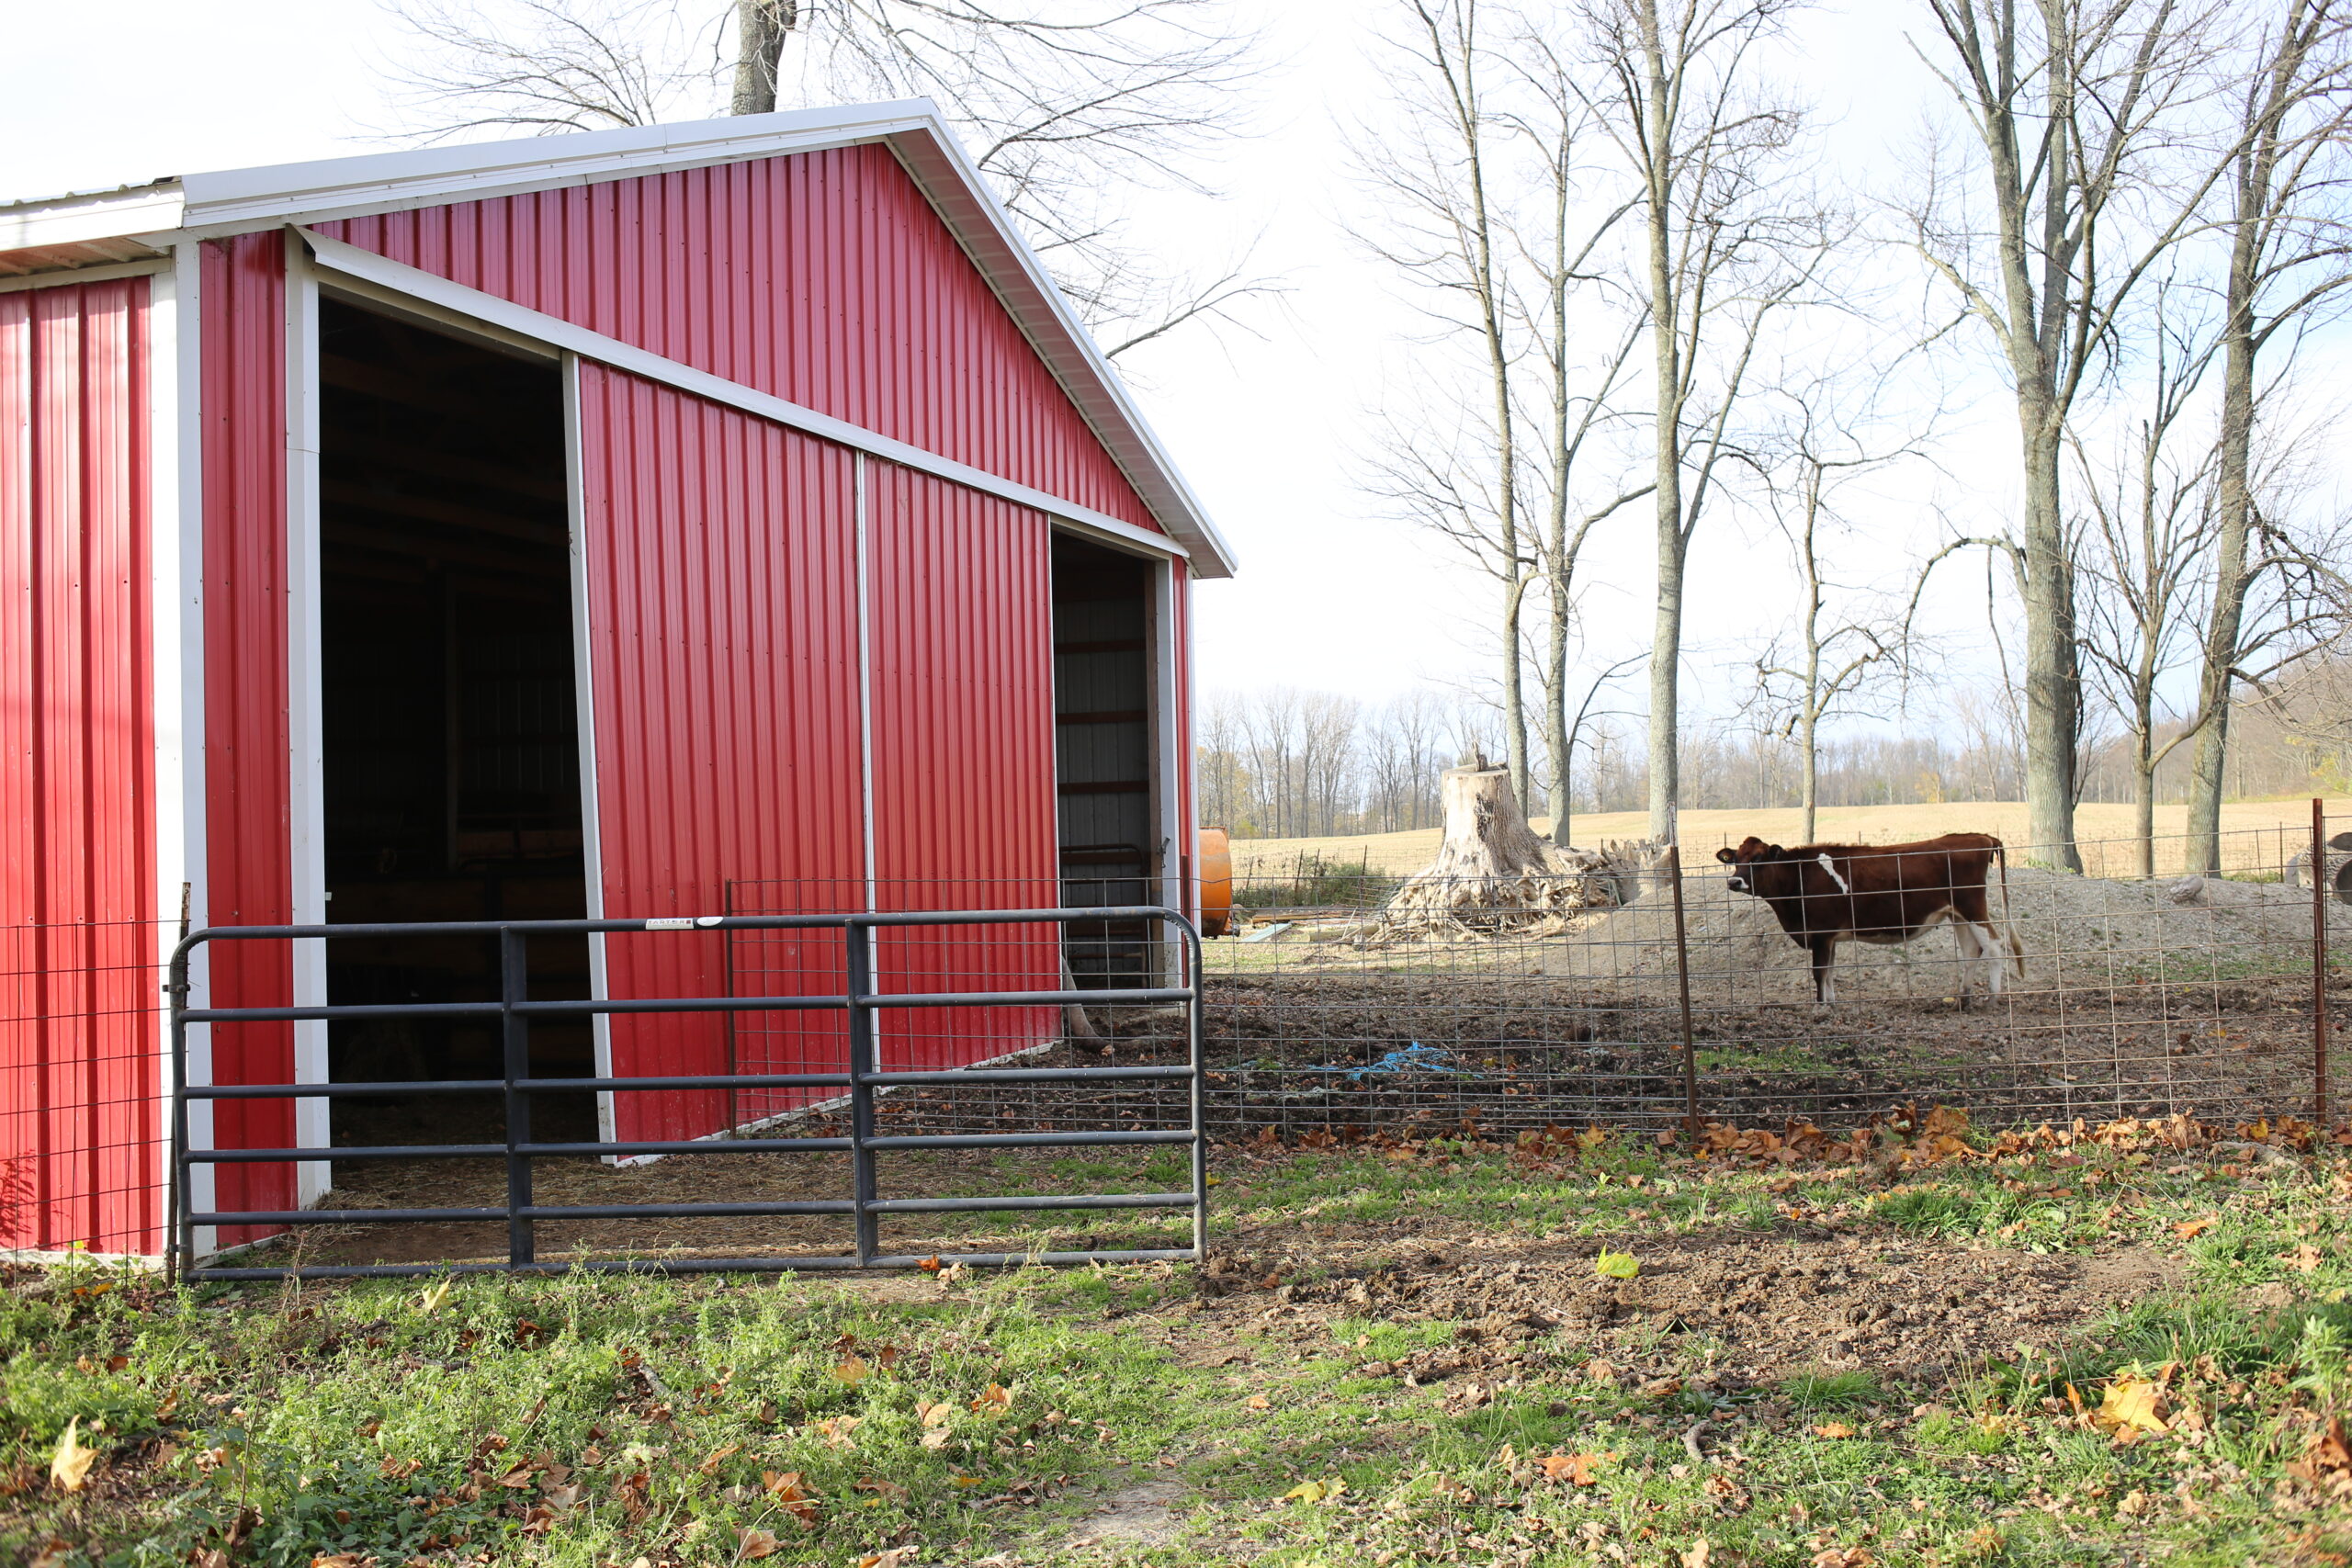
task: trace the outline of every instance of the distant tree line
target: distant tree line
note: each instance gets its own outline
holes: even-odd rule
[[[1498,717],[1492,708],[1427,690],[1375,704],[1331,694],[1282,690],[1212,697],[1198,726],[1201,818],[1243,838],[1337,837],[1437,827],[1439,773],[1474,751],[1499,761]],[[1939,734],[1865,733],[1822,737],[1815,760],[1817,805],[1826,807],[2020,799],[2025,777],[2024,737],[2013,711],[1965,693],[1939,714]],[[2228,796],[2246,799],[2352,787],[2352,661],[2317,666],[2274,700],[2242,705],[2234,716]],[[1735,722],[1693,727],[1681,739],[1684,806],[1695,810],[1801,807],[1806,773],[1802,744],[1781,729]],[[1539,773],[1537,802],[1566,800],[1571,815],[1567,841],[1581,842],[1573,817],[1645,810],[1648,797],[1644,737],[1638,726],[1613,715],[1587,724],[1575,754],[1577,767],[1563,792]],[[2084,749],[2082,801],[2132,802],[2139,786],[2136,738],[2127,732],[2097,736]],[[2183,805],[2193,792],[2191,753],[2177,748],[2157,769],[2154,794],[2157,804]]]

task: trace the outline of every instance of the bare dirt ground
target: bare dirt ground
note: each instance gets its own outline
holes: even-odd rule
[[[1205,1272],[1198,1328],[1218,1341],[1250,1332],[1325,1344],[1347,1321],[1461,1323],[1450,1339],[1394,1360],[1367,1360],[1359,1371],[1419,1385],[1447,1383],[1453,1404],[1477,1404],[1505,1381],[1558,1371],[1549,1347],[1577,1347],[1586,1377],[1655,1395],[1672,1369],[1702,1355],[1707,1369],[1688,1381],[1698,1388],[1734,1389],[1804,1374],[1865,1371],[1892,1380],[1934,1380],[2022,1345],[2050,1346],[2094,1317],[2177,1281],[2178,1261],[2129,1247],[2088,1256],[2044,1256],[1896,1236],[1807,1231],[1766,1237],[1719,1232],[1645,1240],[1639,1277],[1621,1281],[1595,1273],[1599,1242],[1498,1237],[1476,1228],[1419,1224],[1385,1235],[1372,1228],[1255,1236],[1216,1258]],[[1336,1256],[1350,1259],[1341,1272],[1289,1283]]]
[[[2063,994],[2014,996],[1995,1011],[1965,1011],[1945,999],[1850,1000],[1824,1017],[1805,1002],[1712,999],[1695,1017],[1698,1105],[1703,1116],[1744,1121],[1798,1113],[1842,1122],[1909,1100],[1965,1105],[1986,1124],[2193,1111],[2214,1119],[2301,1107],[2308,1099],[2310,1022],[2307,981],[2256,979],[2087,1001]],[[1447,1126],[1470,1119],[1489,1131],[1584,1120],[1650,1122],[1682,1115],[1684,1089],[1679,1012],[1651,986],[1600,986],[1588,980],[1340,971],[1224,980],[1212,987],[1213,1094],[1240,1126]]]

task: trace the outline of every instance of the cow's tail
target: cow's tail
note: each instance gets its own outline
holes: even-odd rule
[[[2002,945],[2007,953],[2014,978],[2022,983],[2025,977],[2025,962],[2021,943],[2015,932],[2007,873],[2006,848],[2004,841],[1995,838],[1993,844],[1998,864],[2003,902],[2002,923],[1998,932]]]

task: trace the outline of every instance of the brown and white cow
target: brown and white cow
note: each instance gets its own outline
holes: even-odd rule
[[[2013,965],[2022,978],[2022,951],[2015,936],[1993,919],[1987,900],[1987,874],[1995,859],[2000,859],[2006,906],[2006,856],[2002,840],[1984,833],[1956,833],[1917,842],[1876,846],[1814,844],[1787,848],[1749,836],[1738,847],[1718,850],[1717,858],[1733,868],[1728,886],[1765,899],[1792,940],[1810,953],[1817,1003],[1828,1005],[1836,1000],[1833,969],[1838,942],[1849,938],[1879,945],[1905,944],[1942,921],[1951,922],[1962,964],[1961,1005],[1968,1006],[1971,972],[1981,962],[1992,998],[2000,996],[2005,971]]]

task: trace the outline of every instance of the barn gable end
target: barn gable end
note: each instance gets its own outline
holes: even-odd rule
[[[888,148],[871,143],[318,224],[324,235],[1139,526],[1159,531],[1149,510],[913,178]]]

